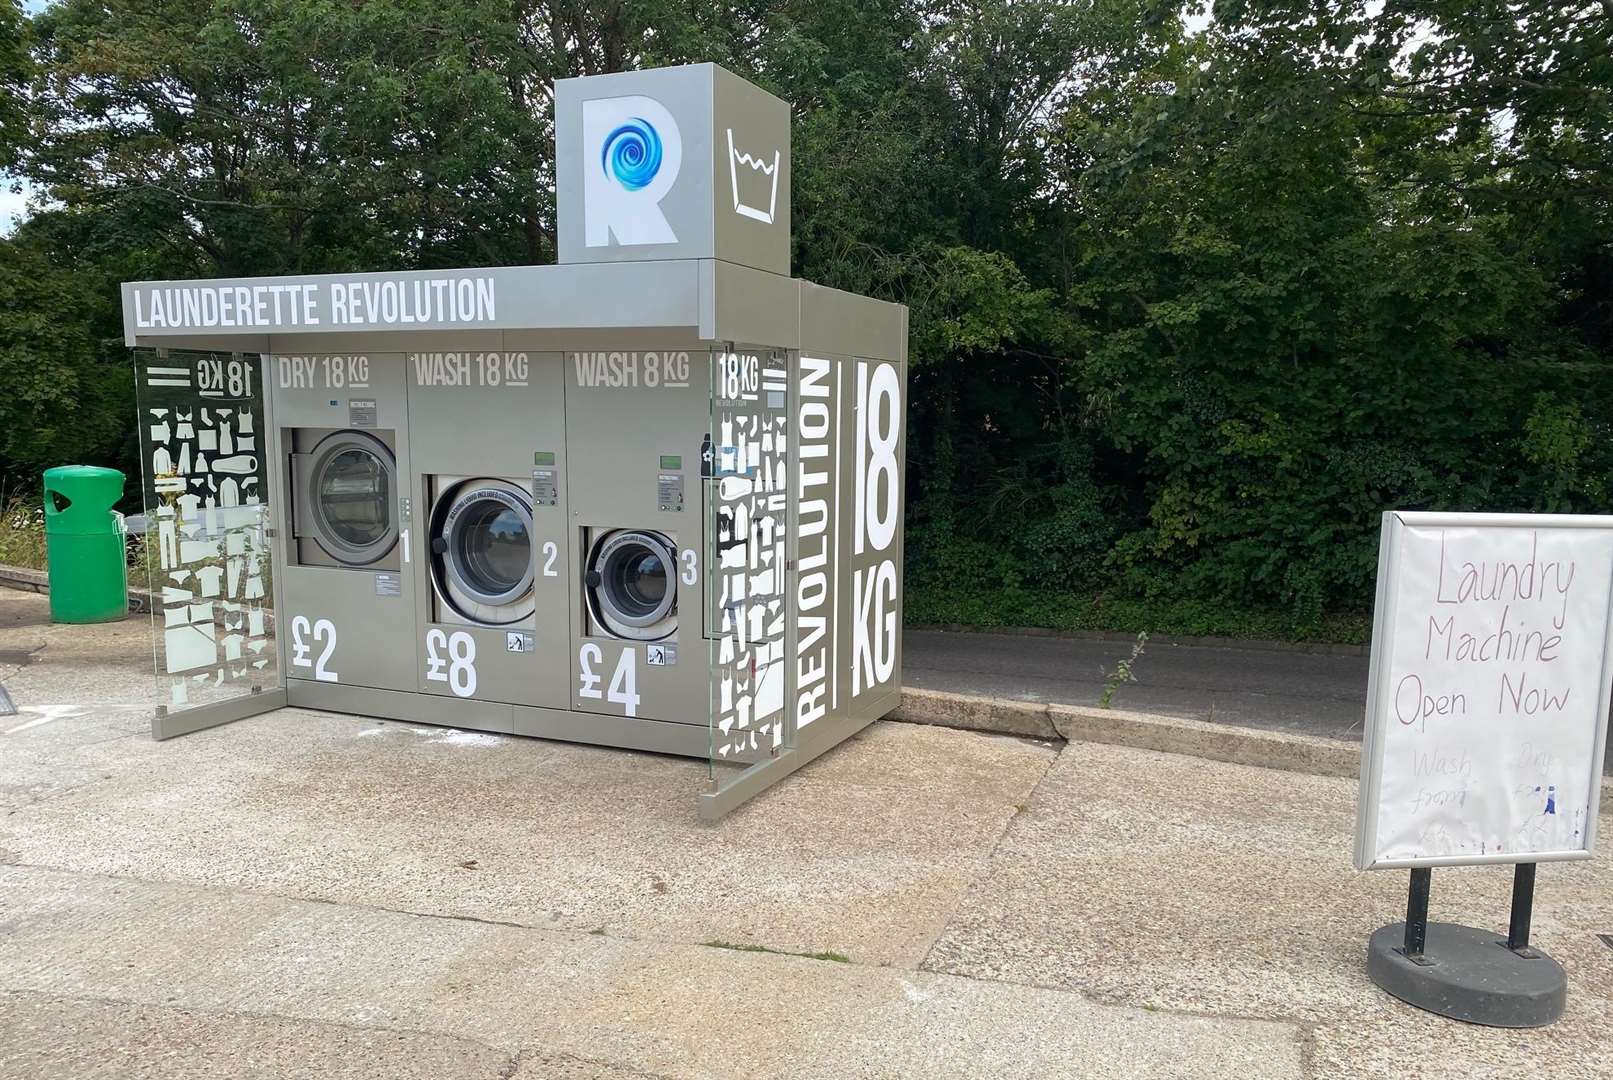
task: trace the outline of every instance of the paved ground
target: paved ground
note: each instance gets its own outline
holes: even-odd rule
[[[1118,708],[1270,730],[1360,741],[1369,666],[1367,656],[1226,645],[1149,644],[1133,670],[1138,682],[1121,687],[1112,703]],[[1132,651],[1130,642],[1070,638],[908,629],[904,634],[903,683],[914,688],[1059,704],[1090,705],[1097,703],[1107,672]],[[1613,742],[1608,743],[1603,772],[1613,776]]]
[[[26,595],[0,591],[0,676],[24,711],[0,722],[0,1077],[971,1077],[1604,1077],[1613,1072],[1613,953],[1594,934],[1613,931],[1613,862],[1602,860],[1542,869],[1534,936],[1570,970],[1569,1015],[1543,1032],[1497,1032],[1441,1021],[1387,999],[1364,976],[1366,935],[1399,914],[1404,878],[1349,870],[1354,783],[1114,747],[1059,746],[915,725],[879,724],[714,826],[695,819],[704,766],[676,759],[289,710],[158,745],[145,737],[139,673],[143,628],[49,629]],[[1435,875],[1436,916],[1501,926],[1508,877],[1488,868]]]

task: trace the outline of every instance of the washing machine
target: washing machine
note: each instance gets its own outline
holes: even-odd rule
[[[416,563],[419,632],[413,646],[418,690],[441,697],[436,714],[446,723],[497,731],[514,730],[514,707],[567,708],[569,616],[575,593],[563,570],[571,557],[568,549],[564,396],[560,354],[486,347],[503,343],[445,336],[440,347],[407,354],[412,445],[409,486],[419,504],[422,549]]]
[[[343,685],[405,690],[413,688],[414,590],[408,571],[408,407],[401,353],[270,354],[268,360],[275,389],[274,416],[289,513],[277,528],[281,541],[280,633],[287,639],[287,675],[328,693]]]
[[[568,353],[565,394],[574,561],[570,569],[581,595],[573,613],[572,710],[605,718],[656,720],[703,726],[709,724],[710,698],[702,565],[704,509],[701,461],[709,417],[708,351],[669,343],[666,348]]]

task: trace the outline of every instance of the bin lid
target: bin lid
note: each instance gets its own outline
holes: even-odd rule
[[[115,531],[116,523],[110,512],[123,493],[125,478],[121,471],[102,467],[77,465],[53,467],[44,471],[44,504],[47,531],[83,531],[88,532]]]

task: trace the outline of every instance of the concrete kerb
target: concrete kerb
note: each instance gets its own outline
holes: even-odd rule
[[[46,571],[4,564],[0,564],[0,586],[44,594],[49,594],[49,579]],[[128,588],[128,603],[130,612],[146,613],[151,610],[151,595],[149,590],[132,585]]]
[[[1132,711],[989,698],[904,687],[900,706],[885,718],[894,721],[952,727],[981,732],[1044,739],[1116,745],[1291,772],[1355,779],[1359,776],[1361,745],[1352,741],[1269,731]],[[1603,796],[1613,799],[1613,777],[1602,776]]]
[[[904,688],[901,705],[888,719],[1035,738],[1110,744],[1324,776],[1357,777],[1361,747],[1348,741],[1265,731],[1130,711],[977,697],[968,695]]]

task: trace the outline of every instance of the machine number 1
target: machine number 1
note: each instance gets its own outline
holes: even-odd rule
[[[474,663],[476,654],[475,641],[468,632],[457,631],[450,635],[435,626],[426,634],[426,680],[447,682],[455,696],[470,697],[476,691],[477,679]]]

